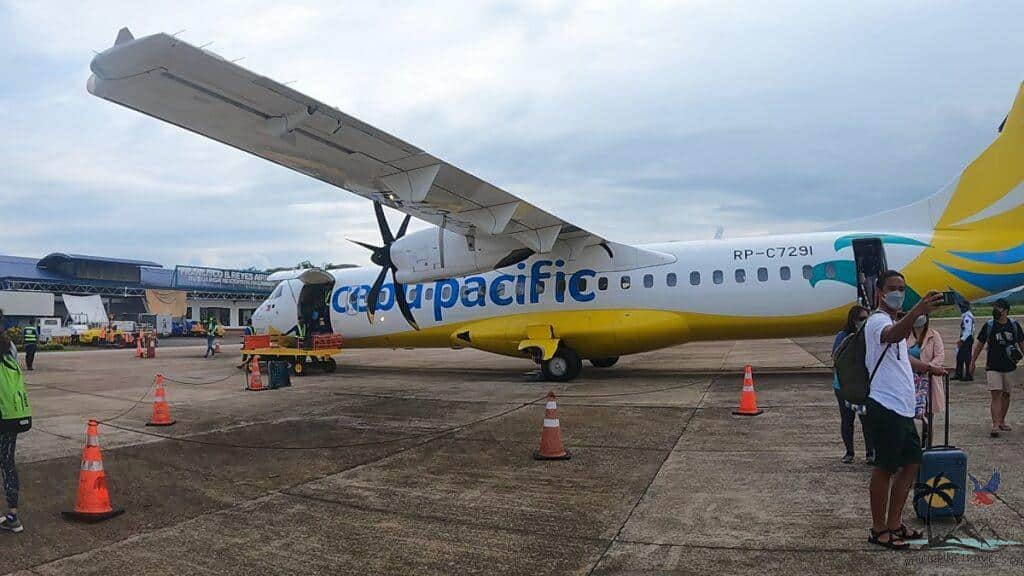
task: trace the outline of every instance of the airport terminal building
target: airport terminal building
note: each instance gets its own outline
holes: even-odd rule
[[[156,262],[60,253],[52,253],[40,259],[0,255],[0,309],[4,310],[9,323],[29,324],[39,317],[68,317],[64,295],[80,296],[100,295],[108,313],[117,319],[134,320],[142,313],[160,313],[155,308],[167,309],[168,304],[179,313],[174,313],[195,321],[213,315],[227,328],[240,328],[246,325],[253,312],[274,288],[274,283],[267,280],[267,273],[251,270],[236,270],[189,266],[166,268]]]

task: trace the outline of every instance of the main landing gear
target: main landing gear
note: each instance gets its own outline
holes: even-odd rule
[[[578,376],[582,368],[582,361],[575,351],[567,346],[561,345],[550,359],[541,362],[541,372],[544,380],[548,381],[565,382],[573,379]]]

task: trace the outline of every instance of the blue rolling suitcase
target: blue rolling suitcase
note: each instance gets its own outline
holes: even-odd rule
[[[946,407],[944,441],[942,445],[933,447],[933,414],[930,403],[931,396],[929,392],[926,407],[926,425],[928,432],[927,447],[923,450],[922,461],[914,496],[914,507],[918,517],[927,520],[938,518],[962,518],[965,513],[967,486],[967,456],[965,452],[949,444],[949,381],[947,376],[943,379],[946,395]]]

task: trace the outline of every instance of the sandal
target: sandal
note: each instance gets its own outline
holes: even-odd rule
[[[1012,427],[1008,425],[1004,424],[1003,424],[999,426],[999,429],[1003,431],[1012,431]]]
[[[901,540],[907,541],[924,539],[925,535],[921,532],[915,529],[908,528],[904,523],[897,529],[891,531],[894,536]]]
[[[869,543],[895,550],[905,550],[909,549],[910,545],[897,536],[890,530],[885,530],[878,532],[871,529],[868,541]],[[884,535],[889,535],[889,539],[884,541],[880,539]]]

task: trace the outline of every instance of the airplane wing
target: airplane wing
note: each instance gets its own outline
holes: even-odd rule
[[[607,245],[602,237],[580,228],[399,139],[326,104],[172,36],[163,33],[137,39],[123,28],[114,46],[94,57],[87,89],[92,94],[213,139],[391,207],[432,224],[464,235],[487,234],[512,236],[537,253],[549,252],[558,239],[567,243],[571,254],[590,245]]]

